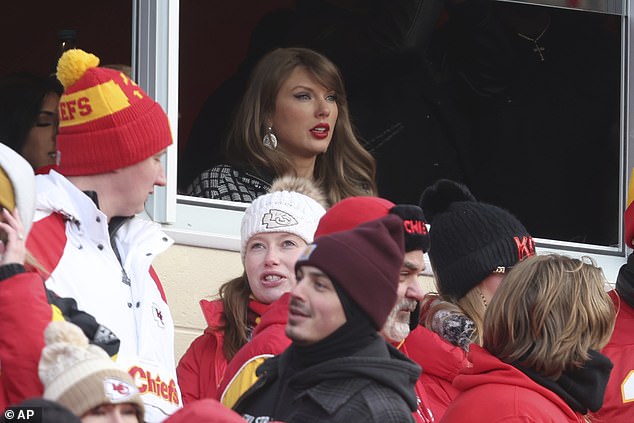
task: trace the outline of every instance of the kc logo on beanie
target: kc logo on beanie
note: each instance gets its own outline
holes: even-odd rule
[[[425,218],[422,210],[418,205],[401,204],[397,205],[386,199],[370,196],[357,196],[346,198],[333,205],[321,219],[315,233],[315,239],[320,236],[354,228],[360,224],[371,221],[390,214],[395,214],[403,220],[403,227],[405,238],[405,251],[421,250],[426,253],[429,248],[429,240]]]
[[[139,391],[130,375],[113,361],[103,349],[90,343],[79,327],[66,321],[54,321],[49,324],[44,334],[46,343],[39,362],[38,372],[44,387],[43,397],[57,402],[66,407],[78,416],[82,416],[93,408],[103,404],[129,403],[134,405],[139,421],[143,421],[144,407]]]
[[[466,186],[450,180],[439,180],[423,192],[420,202],[426,216],[431,220],[429,255],[441,294],[450,296],[457,300],[463,297],[486,277],[497,270],[511,267],[523,259],[536,253],[534,240],[520,221],[509,212],[496,206],[477,201]]]
[[[248,241],[254,236],[261,233],[280,232],[293,234],[301,238],[307,243],[311,243],[319,220],[325,212],[324,208],[313,196],[312,190],[316,189],[310,181],[296,177],[285,177],[277,180],[275,186],[279,191],[270,192],[255,199],[245,211],[241,224],[241,256],[244,261]]]
[[[161,151],[173,143],[167,116],[158,103],[151,99],[136,83],[123,73],[112,69],[98,67],[99,60],[96,56],[77,49],[72,49],[65,52],[59,60],[57,68],[57,77],[65,88],[59,103],[60,128],[57,136],[58,156],[58,171],[66,176],[98,174],[129,166],[144,160]]]

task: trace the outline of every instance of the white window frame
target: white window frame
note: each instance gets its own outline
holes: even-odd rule
[[[166,187],[158,187],[146,205],[146,212],[153,220],[162,224],[165,231],[173,237],[178,244],[227,250],[238,251],[240,246],[240,223],[244,210],[249,204],[176,195],[176,167],[178,150],[175,144],[168,149],[164,162],[168,182]],[[178,128],[178,86],[179,0],[134,0],[133,5],[133,72],[141,86],[164,107],[170,120],[173,137],[177,140]],[[630,171],[634,165],[634,153],[631,147],[634,139],[634,130],[629,123],[634,119],[631,103],[634,80],[634,64],[630,49],[633,44],[634,24],[629,18],[633,0],[598,2],[602,12],[619,15],[625,20],[622,36],[624,53],[621,65],[624,87],[622,91],[621,140],[623,154],[620,161],[620,198],[618,214],[619,224],[619,233],[623,233],[622,218],[626,202]],[[626,260],[629,250],[621,240],[615,248],[543,239],[536,239],[538,253],[557,252],[575,257],[590,256],[602,267],[609,281],[614,282],[619,268]],[[534,0],[517,2],[562,7],[567,3],[563,0]],[[427,270],[431,268],[427,262]]]

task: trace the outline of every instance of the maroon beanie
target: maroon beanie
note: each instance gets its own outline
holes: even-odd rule
[[[353,229],[322,236],[306,248],[296,263],[295,268],[303,266],[314,266],[327,274],[333,282],[339,285],[353,301],[365,311],[377,330],[382,328],[396,301],[399,276],[404,257],[404,240],[403,221],[399,216],[389,215],[360,225]]]

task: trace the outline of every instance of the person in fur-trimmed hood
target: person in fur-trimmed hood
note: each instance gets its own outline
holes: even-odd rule
[[[194,340],[179,362],[177,370],[185,404],[201,398],[215,398],[228,363],[240,348],[250,341],[254,329],[271,304],[295,286],[294,263],[304,247],[312,241],[319,220],[325,212],[326,199],[322,193],[312,182],[305,178],[286,176],[274,181],[270,192],[255,199],[246,210],[241,223],[241,255],[244,267],[242,275],[227,282],[220,287],[219,294],[220,298],[216,300],[201,300],[200,304],[208,326],[203,334]]]

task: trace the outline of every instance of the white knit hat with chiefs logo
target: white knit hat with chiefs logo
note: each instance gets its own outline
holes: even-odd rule
[[[320,219],[325,213],[323,194],[311,181],[303,178],[286,176],[278,179],[274,182],[269,193],[256,198],[246,210],[241,223],[241,254],[243,262],[246,253],[245,249],[248,242],[253,236],[260,233],[281,232],[294,234],[302,239],[308,244],[313,241],[314,234]]]

